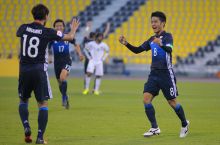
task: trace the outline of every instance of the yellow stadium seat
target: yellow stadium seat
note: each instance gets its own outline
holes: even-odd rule
[[[19,26],[24,23],[28,23],[33,21],[33,19],[31,13],[31,9],[35,4],[42,3],[46,5],[49,9],[50,11],[49,20],[47,23],[47,27],[51,27],[53,23],[54,20],[58,18],[64,19],[64,21],[68,21],[70,20],[72,16],[76,15],[79,11],[78,7],[80,7],[80,10],[84,10],[91,2],[91,0],[0,0],[0,27],[1,32],[3,32],[0,36],[0,44],[4,43],[6,45],[0,45],[0,51],[3,47],[8,50],[12,49],[16,49],[19,45],[19,39],[15,37],[16,32]]]
[[[123,23],[121,27],[116,29],[116,32],[119,32],[120,29],[126,37],[128,41],[135,45],[139,45],[145,41],[149,36],[153,35],[150,22],[150,16],[151,12],[157,10],[164,11],[167,16],[167,22],[166,27],[167,31],[172,33],[174,38],[174,49],[173,56],[185,57],[190,53],[195,52],[198,47],[206,45],[207,42],[215,39],[219,32],[220,26],[219,27],[220,18],[219,20],[220,14],[217,10],[219,9],[220,5],[220,1],[216,0],[208,1],[188,0],[182,1],[184,0],[149,0],[143,5],[131,16],[127,22]],[[126,50],[127,51],[123,51],[126,59],[127,56],[132,57],[126,62],[132,63],[136,63],[140,64],[145,63],[150,63],[151,61],[150,53],[144,54],[142,55],[147,55],[146,61],[138,56]],[[111,46],[111,51],[116,51],[119,55],[122,50],[118,49],[121,45],[118,43],[114,43],[116,44]],[[112,37],[108,37],[109,42],[113,43],[113,42],[118,40],[112,35],[118,35],[118,33],[115,33],[110,35]],[[173,61],[175,62],[175,57]]]

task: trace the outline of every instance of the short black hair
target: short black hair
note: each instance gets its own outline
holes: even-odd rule
[[[41,4],[38,4],[33,7],[31,12],[33,16],[34,20],[45,20],[47,15],[49,14],[49,10],[45,5]]]
[[[158,17],[159,18],[161,22],[166,22],[166,16],[163,12],[159,11],[156,11],[151,14],[151,18],[154,17]]]
[[[97,35],[96,34],[95,32],[94,32],[90,32],[89,37],[92,38]]]
[[[53,27],[55,27],[56,23],[61,22],[65,28],[65,22],[61,19],[56,19],[53,24]]]
[[[104,34],[100,32],[99,32],[96,34],[96,38],[100,37],[100,36],[104,37]]]

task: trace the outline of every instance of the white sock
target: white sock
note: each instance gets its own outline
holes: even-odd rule
[[[87,76],[85,78],[85,89],[89,89],[90,81],[91,77]]]
[[[99,91],[99,89],[101,82],[101,78],[96,78],[95,81],[95,91]]]

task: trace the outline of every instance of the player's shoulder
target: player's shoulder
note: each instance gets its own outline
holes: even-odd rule
[[[24,23],[26,24],[22,24],[18,27],[18,31],[23,31],[27,28],[29,24],[28,24]]]
[[[28,24],[22,24],[18,27],[21,28],[27,27]]]
[[[55,32],[57,31],[51,28],[45,27],[43,27],[43,31],[47,32],[48,33]]]
[[[171,37],[172,39],[172,34],[170,32],[166,32],[163,34],[167,37]]]
[[[17,37],[21,37],[21,36],[25,31],[27,27],[28,24],[21,24],[18,28],[16,34]]]

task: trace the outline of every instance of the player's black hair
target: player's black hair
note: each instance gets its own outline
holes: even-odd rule
[[[33,16],[34,20],[45,20],[47,15],[49,14],[49,10],[45,5],[41,4],[38,4],[33,7],[31,12]]]
[[[53,24],[53,27],[55,27],[56,23],[61,22],[65,28],[65,22],[61,19],[56,19]]]
[[[90,32],[89,37],[92,38],[97,35],[96,34],[95,32],[94,32]]]
[[[99,32],[96,34],[96,38],[100,37],[100,36],[104,37],[103,33]]]
[[[159,18],[161,22],[166,22],[166,16],[163,12],[159,11],[156,11],[151,14],[151,18],[154,17],[158,17]]]

